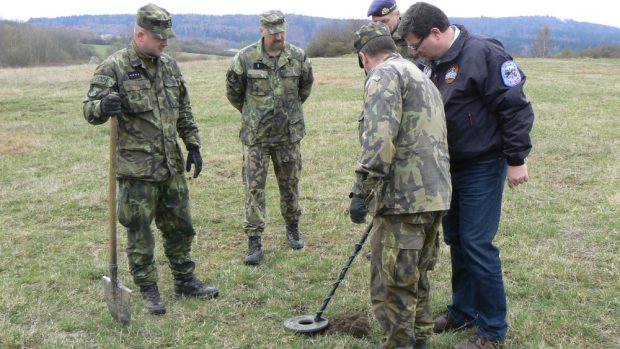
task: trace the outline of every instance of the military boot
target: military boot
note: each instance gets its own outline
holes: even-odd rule
[[[184,278],[175,278],[174,285],[174,297],[179,298],[183,296],[191,297],[204,298],[210,299],[215,298],[219,295],[218,289],[214,287],[208,287],[203,284],[193,273],[189,276]]]
[[[291,223],[287,223],[286,226],[286,236],[292,249],[297,250],[304,248],[304,241],[301,239],[299,230],[298,226],[298,222],[295,222]]]
[[[261,244],[261,236],[250,236],[248,239],[248,251],[247,255],[244,260],[245,265],[259,265],[263,257],[263,253],[261,249],[262,245]]]
[[[426,341],[422,342],[415,342],[415,344],[413,348],[414,349],[427,349],[426,342]]]
[[[157,284],[153,283],[154,284],[141,285],[140,290],[142,298],[142,301],[145,307],[151,314],[158,315],[162,315],[166,313],[165,305],[161,299]]]

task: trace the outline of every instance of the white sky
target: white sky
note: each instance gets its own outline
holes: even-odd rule
[[[233,14],[256,14],[269,9],[279,9],[288,14],[292,13],[313,16],[333,18],[365,18],[371,0],[200,0],[59,0],[52,1],[39,0],[16,0],[2,6],[0,10],[0,18],[25,21],[32,17],[53,17],[88,14],[133,14],[143,5],[151,1],[164,8],[173,14],[190,13],[214,15]],[[561,0],[519,0],[515,1],[497,0],[426,0],[442,9],[450,17],[497,17],[547,15],[563,19],[594,23],[620,27],[620,16],[615,8],[611,8],[614,0],[590,0],[585,2]],[[401,13],[417,0],[397,0]]]

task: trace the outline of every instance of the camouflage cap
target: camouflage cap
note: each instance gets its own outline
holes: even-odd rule
[[[172,21],[170,13],[166,10],[154,4],[150,3],[138,9],[137,18],[137,25],[147,30],[160,39],[165,39],[172,38],[176,36],[172,29]]]
[[[355,32],[354,37],[354,46],[355,50],[359,53],[366,44],[370,41],[374,39],[379,37],[386,36],[391,38],[391,34],[389,29],[385,23],[379,22],[371,22],[367,24],[362,26],[359,30]]]
[[[285,19],[284,15],[281,11],[277,10],[270,10],[263,12],[260,16],[260,25],[267,30],[268,34],[274,34],[286,31],[287,29],[287,23]]]

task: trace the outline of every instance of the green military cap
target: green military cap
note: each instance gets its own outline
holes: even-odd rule
[[[277,10],[270,10],[263,12],[260,16],[260,25],[267,30],[268,34],[274,34],[286,31],[287,29],[287,23],[285,19],[284,15],[281,11]]]
[[[355,50],[359,53],[364,46],[370,41],[374,39],[379,37],[386,36],[391,38],[391,33],[387,25],[381,22],[371,22],[367,24],[362,26],[354,35],[354,46]]]
[[[172,22],[170,13],[166,10],[154,4],[150,3],[138,9],[137,18],[137,25],[147,30],[160,39],[165,39],[172,38],[176,36],[172,29]]]

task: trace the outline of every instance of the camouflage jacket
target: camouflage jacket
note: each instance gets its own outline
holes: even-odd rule
[[[404,38],[403,39],[399,33],[398,26],[400,26],[401,21],[399,20],[398,24],[396,28],[391,34],[397,48],[397,51],[402,57],[407,59],[415,63],[415,60],[411,51],[409,48],[407,43]]]
[[[182,152],[177,140],[179,135],[187,147],[200,147],[198,128],[193,117],[185,81],[175,60],[164,54],[155,61],[156,65],[150,73],[147,65],[139,55],[134,44],[113,54],[97,67],[83,105],[83,114],[87,121],[94,125],[105,123],[109,118],[100,114],[100,100],[111,92],[118,92],[122,100],[122,114],[118,116],[117,177],[139,179],[150,181],[162,181],[169,175],[183,173],[184,162]]]
[[[231,104],[241,112],[242,122],[240,132],[240,140],[247,145],[258,143],[298,142],[305,136],[305,126],[302,105],[310,95],[313,82],[313,76],[311,63],[302,49],[286,43],[277,61],[269,56],[263,50],[262,39],[256,43],[242,49],[233,59],[227,73],[227,97]]]
[[[414,64],[397,54],[391,54],[386,60],[369,71],[365,82],[364,109],[360,119],[360,132],[361,156],[356,165],[357,178],[353,192],[365,196],[371,213],[380,215],[397,214],[406,214],[445,210],[449,208],[451,192],[446,124],[442,98],[435,86]]]

